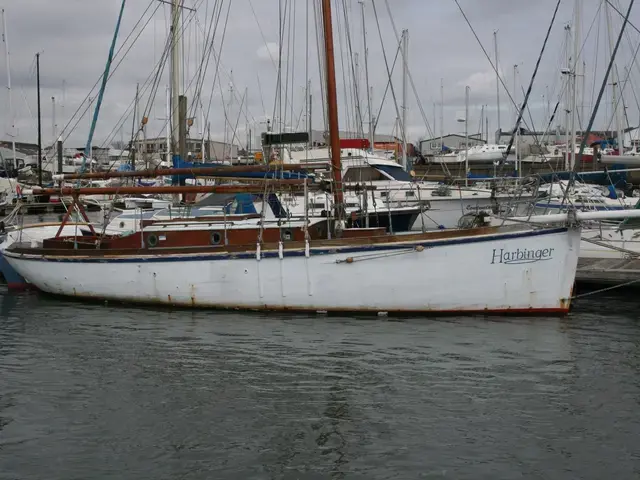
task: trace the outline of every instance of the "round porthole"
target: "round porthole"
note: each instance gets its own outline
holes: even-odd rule
[[[153,234],[150,234],[147,238],[147,245],[152,248],[157,246],[158,244],[158,239],[157,235]]]
[[[292,231],[288,229],[285,229],[281,231],[281,237],[282,241],[289,241],[293,240],[293,235]]]
[[[119,224],[119,228],[124,228],[125,226],[125,222],[123,221],[122,220]]]
[[[211,244],[216,245],[220,244],[222,240],[222,237],[220,233],[215,231],[211,233],[210,238]]]

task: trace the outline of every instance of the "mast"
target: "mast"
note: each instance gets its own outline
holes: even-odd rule
[[[36,69],[37,91],[37,124],[38,146],[38,160],[37,164],[38,172],[38,185],[42,187],[42,143],[41,108],[41,102],[40,79],[40,53],[36,53]],[[55,141],[55,135],[52,140]]]
[[[585,100],[586,84],[586,63],[584,60],[582,63],[582,87],[580,93],[580,107],[579,112],[580,112],[578,124],[581,130],[583,130],[582,125],[584,125],[585,118],[584,115]]]
[[[114,34],[112,40],[105,69],[102,76],[102,81],[96,102],[96,107],[94,111],[86,146],[85,147],[81,170],[84,172],[86,168],[86,159],[92,157],[92,143],[105,91],[115,51],[116,42],[118,37],[124,11],[126,0],[122,0],[117,22]]]
[[[501,113],[500,104],[500,83],[499,68],[498,45],[497,34],[497,30],[493,32],[494,38],[495,61],[496,75],[496,89],[497,111],[497,122],[498,130],[501,130],[501,126],[500,111]]]
[[[489,141],[489,121],[488,114],[485,118],[486,134],[487,144]]]
[[[440,87],[440,144],[440,153],[442,153],[443,149],[444,124],[444,89],[443,78],[441,78]]]
[[[612,99],[615,118],[618,151],[621,156],[624,150],[624,135],[622,131],[622,122],[620,112],[620,107],[618,97],[619,79],[618,77],[616,64],[614,62],[611,74],[612,94]],[[611,6],[605,3],[606,15],[606,19],[610,52],[613,56],[614,46],[614,40],[613,31],[611,23]]]
[[[5,46],[5,51],[7,71],[7,85],[9,104],[9,116],[11,123],[12,152],[13,154],[13,165],[15,169],[17,166],[15,140],[16,135],[15,130],[15,120],[14,116],[12,95],[11,78],[10,53],[6,20],[5,10],[2,8],[3,34],[3,39]]]
[[[57,137],[57,133],[56,112],[56,105],[55,96],[51,96],[52,108],[52,122],[51,126],[52,130],[52,138],[55,140]]]
[[[170,87],[171,97],[170,119],[171,127],[171,142],[172,146],[171,150],[174,155],[181,154],[179,147],[180,142],[179,135],[180,128],[179,107],[180,85],[180,49],[178,40],[181,12],[181,0],[172,0],[171,19],[171,27],[170,31],[171,35],[171,89]]]
[[[517,80],[518,66],[516,63],[513,67],[513,90],[514,112],[514,124],[515,146],[515,168],[517,177],[520,177],[519,160],[519,128],[518,124],[519,108],[518,103]]]
[[[168,85],[166,88],[166,127],[165,131],[166,135],[166,163],[171,164],[172,145],[172,141],[171,102],[171,90]]]
[[[468,154],[469,149],[468,134],[468,122],[469,100],[469,95],[470,87],[466,85],[465,90],[465,186],[468,186],[468,177],[469,171]]]
[[[369,78],[368,57],[369,53],[367,45],[367,33],[365,19],[365,8],[364,1],[360,1],[362,16],[363,37],[364,47],[365,74],[366,90],[368,111],[369,135],[370,147],[373,151],[374,146],[373,123],[373,115],[371,103],[371,98]]]
[[[570,89],[571,81],[570,77],[567,77],[567,90],[564,101],[565,109],[565,170],[569,170],[570,162],[570,143],[569,130],[570,108],[568,98],[570,94]],[[565,27],[565,37],[566,71],[570,76],[571,68],[570,49],[571,31],[571,27],[568,23]]]
[[[336,79],[331,8],[331,0],[322,0],[322,5],[324,36],[326,62],[326,76],[329,132],[331,153],[332,174],[334,182],[334,199],[336,211],[336,216],[339,220],[342,216],[344,207],[344,201],[342,179],[342,171],[340,145],[338,119],[338,113]]]
[[[403,96],[402,105],[402,139],[403,143],[402,166],[405,170],[407,167],[407,138],[406,131],[407,109],[407,93],[408,89],[407,85],[408,75],[408,53],[409,31],[405,29],[402,36],[403,44],[403,85],[402,98]]]
[[[570,170],[574,170],[576,166],[576,151],[577,147],[576,136],[577,136],[576,127],[577,110],[578,102],[577,100],[578,96],[577,86],[578,62],[580,43],[580,5],[583,0],[575,0],[574,36],[574,47],[571,72],[571,81],[572,87],[571,91],[572,95],[571,106],[571,145]]]

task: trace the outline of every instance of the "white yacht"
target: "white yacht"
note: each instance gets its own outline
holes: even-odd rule
[[[420,206],[423,210],[421,217],[413,224],[413,230],[429,230],[451,228],[457,228],[465,216],[481,214],[513,209],[513,192],[496,192],[488,188],[477,188],[458,185],[446,185],[435,182],[421,181],[405,171],[398,163],[359,149],[342,149],[343,181],[346,185],[354,186],[358,184],[376,188],[369,192],[368,209],[375,203],[395,207]],[[319,148],[285,153],[285,163],[316,164],[326,164],[327,170],[329,166],[328,148]],[[531,193],[520,198],[532,200]]]

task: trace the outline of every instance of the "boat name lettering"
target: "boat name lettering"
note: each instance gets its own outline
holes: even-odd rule
[[[493,249],[493,252],[491,264],[516,264],[533,263],[541,261],[551,260],[553,257],[554,248],[534,249],[521,249],[519,248],[515,250]]]

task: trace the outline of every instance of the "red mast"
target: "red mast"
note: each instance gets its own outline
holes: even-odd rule
[[[339,135],[338,116],[337,95],[332,24],[331,5],[331,0],[322,0],[322,5],[325,49],[328,116],[331,157],[332,172],[334,183],[334,198],[336,210],[336,216],[339,220],[342,217],[344,201],[342,179],[341,152]]]

